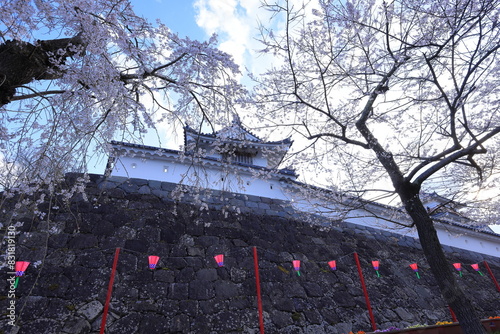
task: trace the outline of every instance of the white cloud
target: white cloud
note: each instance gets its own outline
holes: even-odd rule
[[[242,67],[252,68],[254,59],[257,57],[256,51],[259,47],[259,43],[254,39],[258,32],[258,20],[269,15],[264,10],[260,8],[260,0],[196,0],[194,6],[197,11],[196,23],[209,35],[215,33],[219,35],[220,49],[232,55],[236,63]]]
[[[254,74],[262,73],[275,59],[270,55],[264,55],[257,52],[264,47],[258,42],[259,33],[259,22],[268,28],[272,28],[279,35],[283,30],[285,25],[283,21],[284,17],[275,17],[271,21],[271,13],[262,7],[261,0],[194,0],[194,7],[197,13],[196,18],[196,23],[204,30],[207,35],[211,35],[215,32],[219,37],[220,49],[232,55],[236,63],[243,69],[247,68]],[[305,11],[306,16],[312,18],[312,8],[318,8],[318,0],[307,1],[308,7]],[[296,8],[301,8],[304,0],[290,0],[290,5]]]

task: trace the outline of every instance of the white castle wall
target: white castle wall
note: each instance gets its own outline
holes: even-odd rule
[[[164,160],[123,156],[118,158],[110,175],[131,178],[142,178],[152,180],[156,180],[191,186],[246,194],[251,195],[287,200],[278,180],[274,179],[260,179],[256,177],[248,171],[240,170],[237,175],[230,170],[224,171],[220,166],[215,163],[205,163],[204,165],[183,163],[177,158],[169,160]]]

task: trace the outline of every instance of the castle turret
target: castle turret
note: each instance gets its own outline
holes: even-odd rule
[[[113,149],[113,156],[109,159],[107,174],[111,176],[118,176],[130,178],[139,178],[183,184],[203,188],[229,191],[268,197],[285,198],[279,183],[284,179],[294,180],[298,177],[293,170],[287,168],[279,169],[280,164],[288,151],[293,141],[289,139],[278,141],[264,141],[243,127],[237,116],[232,124],[214,133],[203,133],[188,126],[184,126],[184,150],[179,151],[115,141],[111,142]]]

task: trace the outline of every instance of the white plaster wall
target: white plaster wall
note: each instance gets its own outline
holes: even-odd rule
[[[112,175],[130,178],[138,178],[175,183],[180,183],[192,186],[217,190],[221,190],[258,196],[274,198],[285,200],[289,199],[284,194],[277,180],[264,180],[255,178],[249,173],[240,172],[238,175],[231,171],[225,172],[213,166],[207,165],[202,166],[196,165],[186,165],[175,159],[167,160],[151,159],[125,156],[118,158],[114,165]]]
[[[490,255],[500,257],[500,237],[498,242],[488,239],[479,237],[478,235],[473,232],[469,232],[465,230],[461,233],[458,231],[451,231],[444,226],[438,226],[436,228],[440,242],[445,245],[451,246],[467,250]],[[490,238],[494,240],[494,237]]]
[[[318,214],[329,218],[336,219],[342,218],[345,221],[358,225],[365,226],[390,232],[418,239],[418,234],[415,228],[406,228],[394,223],[380,218],[374,217],[372,213],[362,210],[353,210],[342,213],[342,210],[335,211],[334,206],[330,203],[322,203],[320,201],[309,200],[294,198],[294,208],[301,211]],[[441,244],[493,256],[500,257],[500,237],[484,235],[463,228],[455,227],[451,227],[441,224],[436,224],[435,227]],[[399,219],[396,220],[405,223]],[[392,217],[393,220],[397,218]]]

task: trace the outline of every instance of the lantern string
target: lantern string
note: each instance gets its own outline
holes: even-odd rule
[[[214,253],[223,254],[230,257],[234,257],[237,255],[251,255],[251,247],[243,246],[236,249],[232,249],[223,251],[215,252]],[[109,247],[109,248],[89,250],[90,251],[79,252],[76,256],[86,255],[94,253],[99,252],[115,251],[116,247]],[[337,265],[344,263],[345,265],[344,259],[352,257],[355,252],[351,252],[338,257],[332,257],[332,259],[336,260]],[[259,247],[259,251],[264,254],[268,254],[278,255],[280,252],[271,251],[264,248]],[[313,261],[307,260],[308,263],[312,263],[316,265],[321,268],[329,261]],[[131,249],[119,247],[124,251],[140,255],[144,255],[144,252],[136,251]],[[164,257],[160,256],[159,264],[161,263],[166,264],[162,259],[175,258],[185,258],[185,256],[168,256]],[[478,262],[474,263],[462,263],[463,266],[470,266],[473,264],[478,264]],[[464,269],[462,266],[462,270],[458,271],[461,277]],[[476,271],[482,276],[485,275],[479,270],[473,270]],[[381,277],[378,270],[376,270],[377,276]],[[419,272],[416,272],[417,277],[420,278]],[[377,241],[374,241],[378,244],[381,244]],[[350,258],[348,261],[350,262]]]

